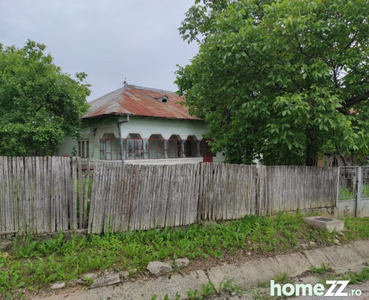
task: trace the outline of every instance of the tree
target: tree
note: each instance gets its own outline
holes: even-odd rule
[[[77,138],[80,133],[81,117],[88,108],[86,97],[90,94],[89,85],[85,83],[86,73],[76,73],[76,79],[72,79],[69,75],[62,72],[60,67],[54,66],[53,59],[50,54],[43,54],[46,46],[29,40],[25,46],[19,49],[14,46],[5,47],[0,43],[0,155],[16,156],[23,156],[37,153],[45,155],[50,155],[66,136]]]
[[[217,1],[204,0],[202,5],[198,0],[188,12],[180,30],[183,37],[189,41],[198,40],[200,47],[199,52],[187,66],[178,68],[176,82],[179,88],[179,93],[184,96],[191,113],[205,120],[209,128],[208,137],[212,139],[212,150],[225,152],[227,162],[248,164],[258,157],[266,164],[282,164],[315,165],[319,156],[329,153],[358,155],[368,153],[369,129],[369,107],[368,103],[369,89],[369,4],[367,0],[331,0],[229,1],[217,11],[212,9]]]

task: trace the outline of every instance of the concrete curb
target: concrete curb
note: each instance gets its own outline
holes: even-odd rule
[[[127,282],[111,287],[106,287],[85,291],[79,291],[74,293],[54,295],[46,298],[33,298],[37,299],[62,300],[87,300],[116,299],[146,299],[150,300],[155,293],[158,300],[164,299],[165,295],[168,295],[170,299],[175,299],[176,292],[180,295],[180,299],[186,299],[188,289],[197,289],[200,293],[202,289],[202,284],[206,285],[210,281],[214,284],[215,288],[219,287],[220,283],[232,278],[234,283],[244,289],[254,286],[261,282],[268,282],[279,274],[284,273],[291,277],[296,277],[310,270],[311,266],[318,268],[324,263],[329,263],[331,268],[335,271],[340,273],[356,267],[368,262],[369,258],[369,240],[355,242],[341,246],[335,246],[319,249],[309,250],[298,253],[277,256],[248,262],[241,264],[231,264],[212,268],[208,270],[202,270],[192,271],[185,275],[175,274],[169,277],[161,277],[146,281]]]

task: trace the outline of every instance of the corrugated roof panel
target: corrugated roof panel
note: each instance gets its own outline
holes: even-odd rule
[[[189,115],[187,108],[179,103],[184,100],[179,96],[172,92],[129,85],[127,87],[121,88],[113,92],[99,98],[89,103],[90,108],[83,118],[90,118],[105,115],[118,114],[123,115],[127,114],[135,116],[142,116],[175,119],[179,119],[198,120],[198,118]],[[165,96],[168,98],[166,103],[161,102],[160,98]]]

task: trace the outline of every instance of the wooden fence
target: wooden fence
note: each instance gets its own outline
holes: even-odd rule
[[[87,213],[84,209],[84,199],[81,183],[77,191],[77,181],[82,182],[81,158],[50,157],[0,157],[0,236],[10,236],[17,232],[18,235],[31,234],[39,234],[70,230],[75,230],[82,227],[83,217],[87,218]]]
[[[298,209],[310,209],[335,206],[337,190],[338,168],[330,168],[282,166],[266,167],[206,163],[202,164],[162,165],[123,165],[119,163],[96,163],[94,167],[90,206],[88,206],[89,183],[83,187],[82,182],[89,182],[89,171],[83,178],[80,158],[46,157],[30,157],[22,158],[0,157],[0,236],[47,233],[85,228],[91,233],[112,232],[170,226],[188,225],[201,220],[237,219],[251,214],[264,216],[282,211],[294,211]]]
[[[298,209],[310,209],[335,206],[338,179],[337,168],[301,167],[284,166],[268,167],[264,166],[258,167],[253,166],[218,164],[168,165],[157,166],[153,165],[123,165],[100,163],[95,166],[94,178],[89,223],[89,233],[100,233],[108,230],[112,232],[170,226],[188,225],[201,220],[209,220],[238,219],[250,214],[265,215],[277,213],[283,211],[294,211]]]
[[[284,166],[264,166],[260,168],[258,176],[259,183],[258,198],[258,214],[263,216],[285,211],[285,212],[298,210],[298,208],[302,210],[307,209],[312,209],[328,207],[334,207],[336,203],[337,188],[338,180],[338,168],[326,167]]]
[[[98,233],[108,230],[112,232],[170,226],[176,226],[193,223],[196,219],[199,183],[199,164],[179,165],[165,165],[157,166],[109,164],[95,164],[89,223],[89,233]]]

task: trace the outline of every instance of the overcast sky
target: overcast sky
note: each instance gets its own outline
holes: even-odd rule
[[[87,82],[92,84],[90,101],[121,87],[125,77],[128,83],[148,87],[176,91],[177,87],[174,83],[177,64],[183,66],[189,63],[191,58],[197,53],[198,48],[196,44],[188,44],[180,38],[178,30],[186,12],[195,0],[51,0],[0,0],[0,43],[6,46],[15,45],[20,48],[24,46],[28,39],[47,45],[46,51],[53,56],[55,64],[62,67],[63,72],[71,74],[78,72],[84,72],[88,74]]]

